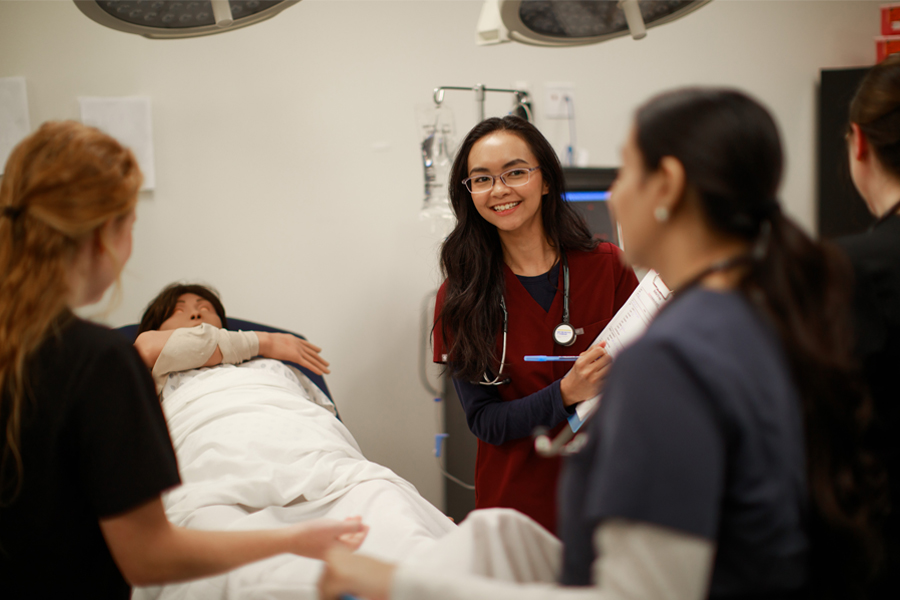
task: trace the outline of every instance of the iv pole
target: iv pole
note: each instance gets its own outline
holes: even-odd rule
[[[485,120],[485,96],[486,92],[510,93],[516,95],[517,104],[525,109],[529,121],[531,121],[530,97],[528,91],[513,89],[487,88],[482,84],[477,84],[473,87],[443,86],[434,89],[433,98],[436,105],[440,106],[444,99],[444,92],[448,90],[474,91],[479,110],[479,122]]]
[[[482,84],[477,84],[473,87],[443,86],[434,89],[433,98],[436,105],[440,107],[444,99],[444,93],[449,90],[474,91],[478,106],[479,122],[484,121],[485,117],[485,92],[509,93],[515,94],[517,107],[521,107],[525,114],[528,121],[532,121],[532,117],[530,97],[528,91],[513,89],[487,88]],[[427,306],[433,303],[436,290],[424,298],[422,316],[419,373],[422,386],[435,396],[435,401],[440,402],[444,400],[442,391],[434,387],[428,379],[427,372],[423,358],[426,354],[429,332],[427,316]],[[441,461],[441,449],[448,433],[440,433],[435,436],[435,456],[440,470],[443,476],[469,490],[475,490],[474,486],[462,481],[448,472]],[[559,453],[558,449],[548,440],[547,445],[552,447],[551,452]]]

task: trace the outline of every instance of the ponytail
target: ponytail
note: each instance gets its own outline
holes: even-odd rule
[[[811,519],[808,529],[811,544],[810,581],[814,598],[842,600],[864,597],[865,585],[874,575],[884,556],[878,526],[887,509],[885,480],[871,456],[864,449],[864,439],[872,407],[850,352],[855,343],[849,309],[853,287],[852,268],[835,246],[814,242],[794,223],[779,211],[771,219],[771,235],[763,256],[749,268],[739,287],[769,318],[782,340],[802,403],[806,436],[808,489],[811,499]]]

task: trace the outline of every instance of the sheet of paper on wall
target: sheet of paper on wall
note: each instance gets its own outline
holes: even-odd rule
[[[613,359],[627,346],[642,335],[662,305],[669,299],[670,291],[656,272],[651,270],[644,277],[628,299],[594,341],[592,345],[605,341],[607,351]],[[572,431],[577,431],[602,397],[598,395],[577,405],[575,411],[568,419]]]
[[[155,166],[152,134],[151,101],[149,97],[81,97],[79,100],[82,122],[107,133],[132,150],[144,176],[142,191],[155,189]]]
[[[15,146],[30,133],[30,123],[27,100],[26,83],[24,77],[0,78],[0,176],[5,170],[5,166],[9,156]]]

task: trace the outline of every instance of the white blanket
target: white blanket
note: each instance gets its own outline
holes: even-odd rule
[[[293,372],[277,361],[258,359],[239,366],[225,365],[191,371],[170,380],[165,387],[163,406],[177,456],[183,484],[163,497],[168,517],[175,524],[196,529],[233,530],[271,528],[319,517],[340,519],[360,514],[371,530],[359,552],[391,561],[403,560],[433,546],[435,540],[456,528],[449,519],[419,495],[413,486],[387,468],[365,460],[350,432],[328,410],[308,399],[309,394]],[[225,574],[185,584],[135,589],[133,599],[314,598],[321,562],[284,554]]]

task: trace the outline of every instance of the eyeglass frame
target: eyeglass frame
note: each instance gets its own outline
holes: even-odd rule
[[[530,180],[530,176],[532,172],[541,168],[540,166],[530,168],[526,167],[513,167],[497,175],[489,174],[481,174],[466,178],[461,182],[471,194],[478,193],[486,193],[492,190],[498,178],[508,187],[520,187],[526,185]],[[486,177],[484,176],[491,177],[492,180],[491,187],[486,190],[476,192],[471,189],[470,184],[471,180],[477,177]],[[528,177],[525,182],[515,185],[511,185],[507,183],[504,176],[509,173],[518,170],[523,170],[528,172]]]

